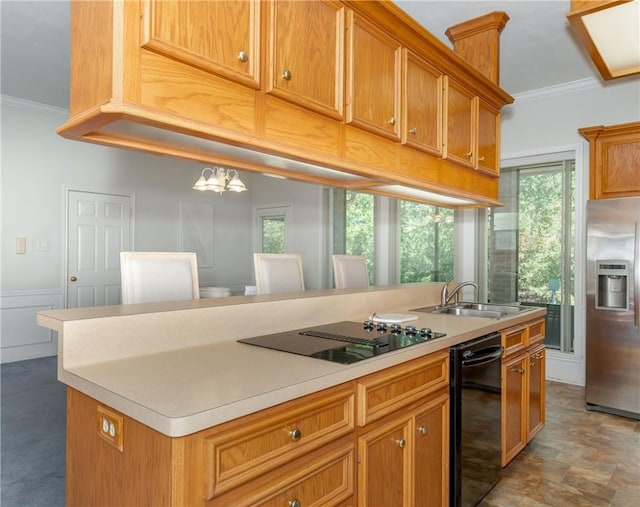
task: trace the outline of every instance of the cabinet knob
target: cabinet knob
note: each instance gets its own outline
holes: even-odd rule
[[[530,364],[531,368],[534,368],[536,364],[535,362],[531,362]]]
[[[247,62],[248,60],[248,55],[246,51],[242,50],[241,50],[238,55],[238,60],[242,62]]]
[[[396,121],[395,117],[392,117],[386,122],[391,125],[395,125],[396,123]]]
[[[480,156],[478,159],[478,161],[482,162],[485,161],[485,157],[484,156]]]
[[[467,152],[464,155],[469,158],[471,158],[473,156],[473,152],[471,151]]]
[[[403,449],[406,445],[406,443],[405,439],[397,439],[396,442],[399,448]]]
[[[285,69],[282,75],[283,78],[288,81],[291,80],[292,76],[291,70]]]
[[[510,370],[509,371],[514,372],[521,373],[519,374],[524,374],[525,372],[526,371],[522,368],[517,367],[513,367],[508,369]]]
[[[301,507],[301,503],[299,499],[293,499],[288,502],[288,506],[291,507]]]
[[[426,435],[428,432],[428,427],[424,425],[423,425],[418,428],[421,435]]]
[[[292,441],[296,442],[299,441],[302,436],[302,433],[300,429],[296,428],[292,430],[289,433],[290,436]]]
[[[77,281],[77,277],[75,276],[71,276],[70,279],[71,282],[75,282]]]
[[[409,133],[410,133],[414,135],[418,134],[417,133],[417,128],[413,127],[409,129]]]

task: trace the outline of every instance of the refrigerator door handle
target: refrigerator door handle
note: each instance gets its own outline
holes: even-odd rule
[[[634,267],[634,287],[633,291],[634,305],[634,322],[636,327],[640,327],[640,302],[638,298],[639,293],[640,279],[640,222],[635,222],[634,241],[634,250],[635,250],[633,259]]]

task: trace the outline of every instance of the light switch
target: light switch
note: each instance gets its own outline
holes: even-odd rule
[[[16,254],[25,254],[26,252],[26,238],[24,237],[17,237],[16,240]]]

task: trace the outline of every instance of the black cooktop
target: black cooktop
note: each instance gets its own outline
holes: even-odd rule
[[[379,323],[368,320],[363,323],[346,321],[291,331],[237,340],[243,343],[283,351],[330,361],[343,364],[349,364],[388,352],[442,337],[446,334],[434,332],[428,328],[417,328],[413,326],[402,327],[398,324]]]

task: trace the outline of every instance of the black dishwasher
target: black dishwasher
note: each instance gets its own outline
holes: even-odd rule
[[[492,333],[455,346],[450,349],[450,410],[450,507],[465,507],[477,505],[499,480],[501,471],[501,362],[502,350],[500,333]]]

